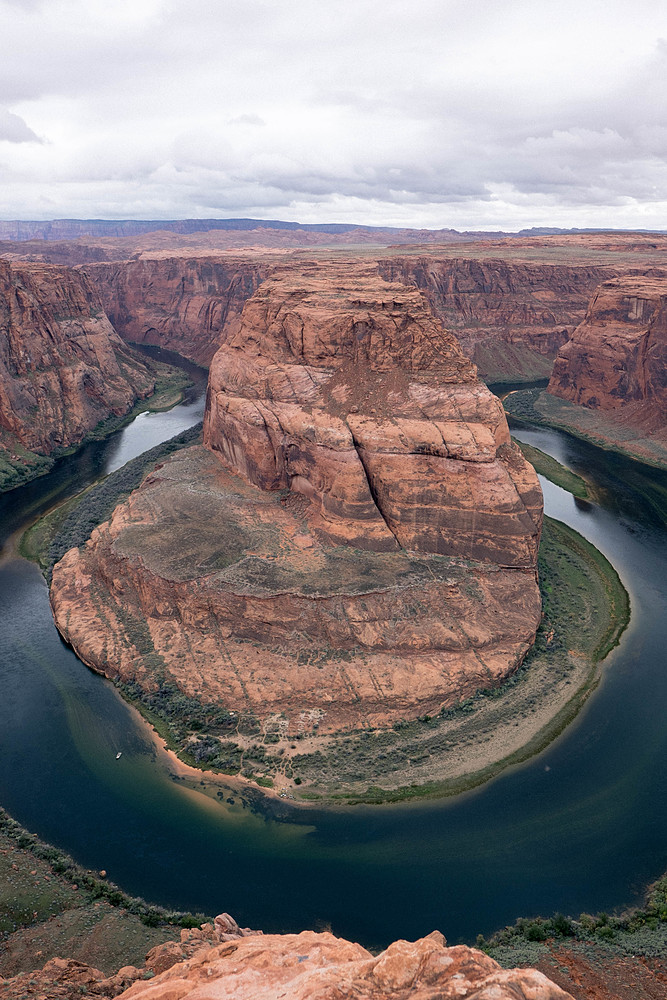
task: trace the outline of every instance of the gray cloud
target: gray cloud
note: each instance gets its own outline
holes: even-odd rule
[[[5,45],[0,73],[0,100],[14,110],[0,114],[0,138],[10,139],[0,195],[0,215],[9,218],[39,214],[164,217],[227,214],[410,225],[518,227],[528,224],[663,225],[667,206],[667,11],[662,0],[636,0],[630,11],[625,0],[541,0],[414,0],[408,9],[403,0],[331,0],[326,6],[298,0],[283,5],[272,0],[191,0],[186,13],[180,0],[51,0],[46,4],[0,0],[0,31]]]
[[[41,143],[42,141],[28,126],[24,120],[19,116],[0,106],[0,141],[4,140],[13,143],[21,143],[32,142]]]

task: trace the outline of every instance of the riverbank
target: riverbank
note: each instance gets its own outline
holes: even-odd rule
[[[187,958],[193,947],[211,947],[212,925],[204,915],[170,912],[128,895],[108,880],[106,873],[85,870],[65,853],[39,840],[0,809],[0,985],[8,988],[11,996],[34,995],[31,986],[42,988],[45,996],[62,994],[57,978],[68,963],[77,962],[99,969],[107,977],[114,977],[119,969],[134,965],[146,979],[178,958]],[[667,874],[649,887],[640,905],[612,915],[607,913],[521,918],[487,938],[478,934],[475,945],[505,968],[535,967],[575,997],[584,988],[601,1000],[612,1000],[625,995],[644,1000],[658,996],[667,973]],[[108,995],[114,995],[127,985],[119,975],[107,981]],[[61,967],[39,970],[56,957],[62,961]],[[147,958],[147,951],[167,943],[167,949],[159,949]],[[23,980],[7,981],[23,973]]]
[[[542,475],[551,482],[570,493],[576,498],[586,500],[591,499],[588,487],[584,479],[541,450],[525,442],[514,439],[524,456],[533,466],[538,474]]]
[[[171,911],[125,893],[102,872],[87,871],[64,852],[41,841],[22,827],[0,807],[0,978],[33,970],[54,957],[73,959],[93,966],[110,975],[124,965],[143,965],[147,951],[164,941],[179,940],[181,929],[197,926],[207,919],[204,915]]]
[[[303,804],[382,803],[417,798],[451,796],[484,783],[508,767],[526,761],[552,742],[576,715],[599,681],[601,661],[617,642],[629,619],[629,599],[613,567],[593,546],[566,525],[546,519],[540,556],[544,616],[533,648],[518,671],[501,687],[481,692],[441,714],[397,723],[390,729],[370,729],[333,735],[310,734],[284,740],[278,732],[262,730],[249,719],[234,717],[219,706],[204,705],[165,685],[150,693],[135,685],[118,685],[123,696],[145,717],[172,756],[172,767],[178,779],[203,787],[215,798],[221,786],[230,785]]]
[[[153,359],[142,353],[142,358],[155,374],[155,389],[149,397],[137,400],[134,405],[126,414],[116,417],[112,416],[102,421],[79,442],[68,448],[59,448],[47,456],[33,452],[21,447],[12,437],[11,450],[17,457],[10,460],[8,451],[3,446],[3,437],[8,434],[0,428],[0,493],[10,491],[50,472],[59,459],[73,454],[90,442],[100,441],[128,425],[142,412],[163,412],[171,409],[183,401],[185,390],[192,385],[192,380],[183,370]]]
[[[551,395],[544,388],[517,389],[502,398],[506,413],[518,420],[561,430],[608,451],[614,451],[635,460],[662,470],[667,469],[667,446],[664,440],[645,433],[624,420],[623,411],[606,411],[589,409]]]

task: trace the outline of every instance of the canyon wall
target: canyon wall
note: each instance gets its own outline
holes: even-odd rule
[[[603,282],[594,294],[584,320],[575,331],[571,340],[559,352],[548,388],[549,393],[590,409],[611,411],[648,431],[667,430],[667,277],[627,276]]]
[[[477,259],[466,257],[441,258],[427,254],[410,256],[396,256],[380,260],[380,271],[385,278],[415,285],[424,291],[435,314],[456,336],[465,352],[478,364],[481,375],[489,381],[525,377],[539,378],[549,374],[552,360],[583,318],[592,292],[600,282],[618,273],[616,269],[607,266],[531,263],[481,256]]]
[[[51,596],[57,627],[85,661],[97,670],[152,691],[165,682],[199,700],[274,726],[282,740],[317,730],[331,733],[362,725],[381,726],[441,709],[501,680],[516,669],[533,641],[541,617],[536,565],[543,503],[536,475],[511,443],[501,404],[477,379],[474,366],[431,314],[417,289],[381,280],[373,264],[314,264],[278,271],[247,301],[238,330],[217,353],[210,372],[204,447],[181,452],[159,467],[82,549],[71,550],[54,569]]]
[[[148,367],[118,337],[105,314],[97,292],[85,276],[71,269],[50,265],[8,263],[0,260],[0,425],[1,441],[9,461],[16,446],[44,455],[77,443],[102,420],[127,413],[137,398],[144,398],[153,391],[155,380]]]
[[[150,256],[138,260],[85,265],[82,270],[97,289],[110,320],[123,339],[135,343],[155,345],[176,352],[200,365],[208,366],[223,338],[232,334],[237,329],[244,303],[254,292],[268,272],[268,266],[260,258],[250,255],[234,257],[218,255],[208,256]]]

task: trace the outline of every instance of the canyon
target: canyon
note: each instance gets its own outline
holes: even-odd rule
[[[612,412],[659,443],[664,430],[664,325],[661,275],[629,275],[637,260],[592,260],[605,253],[587,240],[582,265],[519,261],[503,247],[471,250],[471,256],[392,252],[360,261],[345,253],[332,263],[311,254],[200,253],[142,250],[135,261],[91,262],[89,248],[47,288],[50,303],[68,283],[81,284],[132,392],[142,391],[140,377],[117,359],[134,357],[106,324],[104,312],[124,339],[168,347],[211,367],[204,446],[179,454],[157,469],[81,550],[71,550],[56,572],[51,600],[63,634],[94,669],[153,691],[168,684],[208,706],[222,705],[230,739],[243,726],[284,746],[295,738],[365,727],[387,727],[436,712],[512,673],[532,641],[541,615],[535,573],[542,502],[532,473],[511,445],[501,409],[477,379],[470,357],[487,373],[547,374],[557,355],[549,393],[588,411]],[[135,984],[128,995],[155,989],[154,996],[186,996],[204,977],[229,990],[227,955],[208,956]],[[409,987],[374,980],[375,960],[359,953],[360,970],[340,968],[329,952],[298,995],[313,996],[327,977],[388,996]],[[506,979],[483,960],[468,994],[566,996],[541,982]],[[446,995],[447,981],[420,979],[435,945],[397,943],[388,950],[399,973],[418,954],[413,995]],[[255,958],[264,970],[273,959],[244,942],[238,955],[256,986]],[[300,940],[275,945],[281,989]],[[7,267],[35,275],[53,268],[14,261]],[[73,983],[95,993],[95,980],[71,969]],[[59,426],[57,419],[30,427],[36,436]],[[329,944],[308,939],[324,955]]]
[[[80,443],[101,421],[126,414],[137,400],[149,396],[155,388],[155,371],[122,341],[109,322],[93,285],[81,273],[59,266],[0,262],[0,473],[3,487],[15,485],[35,471],[49,466],[44,457]]]
[[[518,418],[560,428],[599,445],[662,468],[667,467],[667,339],[665,323],[665,304],[667,300],[667,275],[659,269],[648,269],[646,274],[630,274],[607,280],[600,284],[592,297],[584,319],[558,352],[547,388],[543,391],[529,390],[514,393],[505,400],[508,411]]]
[[[501,404],[477,378],[474,366],[431,314],[421,293],[408,286],[383,281],[372,264],[285,267],[264,282],[245,305],[238,330],[216,354],[210,372],[203,447],[186,450],[159,467],[82,549],[71,550],[53,570],[51,599],[57,626],[85,662],[103,673],[151,690],[165,681],[194,699],[251,719],[282,742],[313,732],[333,733],[368,725],[386,727],[407,717],[436,712],[513,673],[533,641],[541,616],[535,569],[543,509],[536,474],[511,442]]]

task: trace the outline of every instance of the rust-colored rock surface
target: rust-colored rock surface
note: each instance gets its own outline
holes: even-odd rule
[[[500,402],[478,381],[475,369],[452,336],[443,330],[416,289],[380,280],[374,265],[346,264],[314,266],[298,272],[288,268],[267,280],[245,307],[239,332],[216,354],[210,374],[204,441],[233,469],[264,490],[288,488],[305,496],[319,531],[331,541],[379,551],[403,549],[457,556],[525,569],[535,568],[542,512],[541,494],[532,470],[512,445]]]
[[[373,265],[313,265],[296,274],[289,268],[266,281],[246,304],[238,333],[217,354],[210,373],[204,447],[182,451],[155,472],[79,550],[71,550],[54,569],[51,599],[58,628],[88,665],[150,691],[165,681],[202,702],[252,716],[264,726],[279,718],[283,737],[307,731],[334,732],[361,725],[386,726],[401,718],[430,713],[499,682],[516,668],[534,639],[541,613],[535,569],[542,514],[542,496],[533,470],[511,443],[501,403],[477,380],[474,367],[435,320],[417,289],[381,281]]]
[[[196,256],[156,256],[118,263],[90,264],[83,269],[98,290],[107,313],[118,333],[127,341],[158,346],[175,352],[207,367],[223,339],[236,331],[245,301],[251,296],[269,270],[260,257]]]
[[[595,292],[584,320],[574,333],[571,341],[559,351],[548,388],[549,393],[590,409],[613,411],[624,420],[648,433],[656,433],[667,441],[667,277],[627,276],[604,282]]]
[[[360,946],[335,937],[331,934],[306,931],[296,935],[270,935],[244,938],[201,951],[149,981],[137,981],[121,996],[146,1000],[211,1000],[226,997],[242,1000],[337,1000],[356,997],[366,1000],[391,1000],[401,998],[416,1000],[559,1000],[573,999],[540,973],[530,969],[505,970],[483,953],[465,946],[447,947],[444,937],[436,931],[416,942],[396,941],[378,956],[373,956]]]
[[[47,455],[56,449],[76,444],[101,421],[112,415],[120,416],[129,410],[137,398],[144,398],[152,392],[155,381],[149,370],[115,333],[90,282],[78,272],[61,266],[0,262],[0,421],[5,449],[11,458],[12,441],[31,451]]]
[[[507,1000],[572,1000],[571,994],[564,992],[542,973],[532,969],[504,969],[482,952],[465,946],[447,947],[444,936],[436,931],[413,943],[399,939],[376,957],[360,946],[326,933],[304,932],[299,934],[263,935],[258,932],[220,933],[217,924],[182,933],[182,942],[157,947],[148,956],[145,970],[127,966],[111,977],[73,960],[53,959],[41,969],[0,983],[0,997],[7,1000],[37,996],[44,1000],[77,1000],[83,993],[93,998],[118,996],[148,1000],[223,1000],[341,1000],[354,997],[366,1000]]]
[[[615,268],[588,264],[570,265],[494,258],[480,248],[477,257],[439,257],[436,253],[391,257],[380,261],[380,271],[386,278],[414,284],[424,291],[435,314],[456,336],[465,352],[478,364],[482,376],[491,380],[527,376],[538,378],[549,374],[552,360],[583,318],[592,292],[599,283],[617,273]]]
[[[503,571],[493,564],[404,552],[396,546],[389,552],[366,551],[324,542],[309,520],[308,501],[289,491],[262,491],[227,471],[210,451],[199,447],[178,453],[148,479],[81,550],[72,549],[54,569],[51,596],[57,627],[86,663],[107,675],[138,683],[152,691],[162,678],[198,700],[250,715],[265,723],[278,717],[283,735],[313,731],[329,732],[363,724],[382,726],[404,717],[434,712],[500,680],[514,669],[533,639],[540,617],[540,599],[533,572]]]

